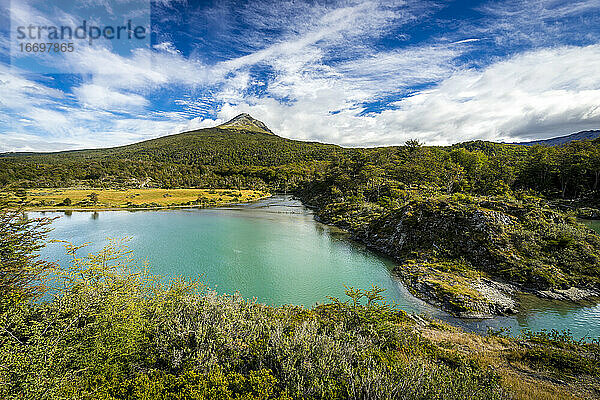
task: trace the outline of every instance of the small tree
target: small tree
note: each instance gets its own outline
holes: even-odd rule
[[[25,201],[27,197],[27,193],[25,189],[20,188],[15,191],[15,195],[22,201]]]
[[[423,146],[423,144],[416,139],[410,139],[405,142],[405,145],[409,151],[411,153],[415,152],[415,151]]]
[[[48,225],[53,220],[48,218],[27,218],[22,208],[9,207],[9,199],[3,195],[0,199],[0,301],[0,309],[6,306],[4,301],[16,298],[26,298],[36,294],[40,288],[38,277],[50,268],[50,264],[37,258],[37,251],[45,245],[44,240],[50,229]]]
[[[70,206],[72,204],[72,200],[68,197],[63,200],[63,205],[68,206]]]
[[[98,203],[99,197],[98,193],[94,192],[92,192],[87,196],[92,203],[94,204]]]

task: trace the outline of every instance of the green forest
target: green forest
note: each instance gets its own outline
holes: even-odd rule
[[[0,205],[0,397],[10,399],[306,399],[401,398],[412,399],[597,398],[600,393],[600,349],[595,338],[579,341],[562,332],[525,332],[515,338],[496,331],[480,337],[431,319],[410,315],[383,302],[379,288],[346,288],[347,297],[308,309],[294,306],[271,307],[234,296],[219,295],[195,281],[169,280],[149,275],[143,267],[134,264],[127,249],[116,241],[99,253],[84,255],[86,249],[65,245],[73,260],[70,265],[46,264],[35,257],[52,225],[48,218],[23,219],[23,205],[7,200],[27,188],[189,188],[250,189],[293,194],[315,210],[315,218],[349,231],[353,238],[397,260],[396,273],[414,294],[459,317],[513,314],[513,307],[490,298],[472,282],[493,282],[543,297],[572,300],[575,295],[591,299],[600,292],[600,238],[576,218],[599,218],[600,140],[572,142],[558,147],[525,146],[476,141],[441,147],[426,146],[413,139],[402,146],[371,148],[344,148],[333,145],[295,141],[276,136],[221,129],[204,129],[116,148],[41,154],[3,154],[0,158],[0,185],[4,188]]]
[[[313,181],[327,179],[350,194],[355,193],[369,201],[386,197],[392,199],[394,190],[414,186],[426,186],[430,189],[445,193],[466,192],[479,195],[513,195],[518,192],[531,191],[551,199],[595,199],[600,189],[600,141],[575,141],[562,146],[527,146],[478,141],[462,143],[446,147],[425,146],[414,140],[409,141],[403,146],[372,148],[344,148],[334,145],[290,140],[276,136],[209,128],[115,148],[106,149],[14,155],[8,152],[0,156],[0,186],[9,184],[24,187],[66,187],[85,185],[92,187],[135,186],[145,182],[151,187],[169,188],[208,187],[253,189],[263,187],[283,191],[294,191]],[[344,180],[353,180],[353,185],[348,185]]]

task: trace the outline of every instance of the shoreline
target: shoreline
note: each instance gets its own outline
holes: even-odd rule
[[[587,291],[583,288],[573,287],[569,290],[561,291],[553,290],[541,291],[521,286],[509,284],[487,276],[475,280],[479,290],[487,295],[478,302],[471,302],[466,299],[465,304],[469,303],[469,310],[459,310],[451,306],[453,297],[430,288],[419,280],[413,282],[402,269],[407,267],[402,261],[388,251],[367,238],[348,228],[319,217],[318,213],[319,207],[307,203],[300,197],[292,194],[293,198],[299,200],[303,207],[316,211],[313,215],[314,221],[339,229],[346,234],[350,240],[365,246],[370,250],[395,261],[394,275],[407,289],[412,295],[441,311],[460,319],[487,319],[510,315],[518,314],[522,312],[518,299],[518,294],[530,294],[542,299],[573,303],[590,302],[600,299],[600,294],[595,291]],[[279,193],[271,193],[245,202],[231,202],[208,206],[196,205],[180,205],[144,207],[68,208],[63,207],[42,209],[38,208],[24,209],[29,212],[89,212],[112,211],[150,211],[189,208],[206,209],[214,209],[237,205],[247,205],[279,195]],[[427,277],[436,277],[432,274]]]
[[[335,224],[322,221],[316,214],[312,214],[315,221],[344,234],[344,239],[355,243],[369,251],[387,259],[392,263],[389,270],[395,285],[404,288],[405,295],[415,299],[409,302],[417,301],[424,303],[427,307],[426,309],[409,311],[411,316],[415,316],[417,320],[424,316],[438,320],[451,326],[468,332],[485,335],[487,333],[486,329],[496,329],[506,326],[514,333],[519,333],[514,321],[515,316],[498,314],[490,315],[474,315],[456,314],[443,307],[441,302],[436,302],[434,298],[428,298],[424,296],[424,292],[414,291],[410,284],[390,268],[401,266],[399,262],[387,253],[352,236],[352,232]],[[528,295],[549,305],[546,301],[551,301],[555,304],[569,304],[574,302],[545,298],[530,292],[514,293],[519,306],[517,314],[527,316],[530,309],[536,309],[527,306],[527,302],[521,307],[521,295]],[[273,198],[278,201],[281,196],[290,195],[304,207],[306,206],[299,198],[288,193],[273,193],[255,201],[243,203],[235,203],[234,206],[238,205],[242,208],[258,201]],[[220,207],[211,207],[217,212]],[[560,310],[564,306],[556,305]],[[314,210],[316,207],[306,207]],[[85,212],[90,210],[81,210]],[[502,318],[510,318],[505,320]]]
[[[239,204],[250,204],[254,202],[272,197],[274,195],[270,193],[270,194],[252,199],[244,202],[232,202],[222,203],[215,205],[206,206],[195,204],[197,205],[171,205],[151,207],[116,207],[72,208],[66,208],[62,207],[56,208],[47,208],[25,207],[23,211],[30,212],[65,212],[69,211],[74,212],[88,212],[111,211],[144,211],[159,210],[183,208],[197,208],[201,209],[210,208],[217,208],[225,206],[229,206]]]
[[[521,314],[527,310],[520,306],[520,295],[533,295],[539,299],[580,305],[585,303],[596,304],[600,303],[600,288],[573,283],[567,288],[556,287],[542,288],[533,286],[525,282],[510,281],[481,270],[471,269],[464,271],[445,270],[437,267],[444,267],[443,262],[427,259],[415,260],[407,259],[397,241],[403,235],[411,234],[403,223],[402,219],[385,218],[380,227],[356,229],[347,223],[347,219],[332,220],[332,216],[336,216],[335,212],[327,211],[323,214],[324,207],[313,204],[308,206],[315,211],[315,219],[324,224],[337,227],[350,234],[352,240],[365,246],[369,249],[393,260],[395,264],[393,274],[412,295],[437,309],[457,318],[471,320],[482,320]],[[479,210],[482,217],[474,223],[486,222],[482,225],[489,234],[494,225],[511,226],[511,221],[503,217],[508,214],[495,211]],[[428,221],[438,223],[441,219],[439,214]],[[482,244],[474,241],[472,246],[479,246]],[[300,197],[301,202],[308,199]],[[405,236],[401,241],[407,240]]]

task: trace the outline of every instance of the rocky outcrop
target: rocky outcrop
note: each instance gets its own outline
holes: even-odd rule
[[[600,210],[596,208],[586,207],[577,208],[576,215],[578,218],[587,219],[597,220],[600,219]]]
[[[596,289],[576,287],[570,287],[566,289],[555,288],[548,290],[540,290],[535,292],[539,297],[556,300],[562,300],[575,302],[579,302],[589,300],[595,298],[600,298],[600,290]]]
[[[433,263],[406,263],[395,268],[394,272],[404,283],[407,288],[416,296],[436,306],[457,316],[467,318],[490,318],[496,315],[509,315],[517,313],[518,305],[513,296],[516,290],[514,286],[490,279],[472,271],[447,270],[452,268],[449,264],[441,265]]]
[[[600,292],[600,239],[596,234],[567,215],[550,209],[516,201],[477,199],[454,199],[450,197],[411,200],[401,208],[371,216],[362,209],[340,213],[341,206],[325,207],[317,211],[321,220],[341,226],[353,232],[353,237],[371,248],[395,258],[399,264],[395,271],[413,294],[457,316],[481,318],[514,313],[519,309],[514,294],[519,291],[533,293],[541,297],[575,301],[597,297]]]
[[[217,126],[217,128],[255,133],[259,133],[271,135],[275,135],[263,122],[256,119],[246,113],[243,113],[238,115],[230,120],[222,124]]]

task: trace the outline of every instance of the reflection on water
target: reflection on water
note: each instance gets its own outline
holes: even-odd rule
[[[522,294],[519,299],[521,302],[521,312],[515,316],[515,318],[520,328],[529,328],[535,330],[544,329],[566,329],[570,330],[579,337],[588,337],[595,338],[600,336],[599,330],[600,324],[600,305],[589,301],[579,303],[542,299],[530,294]]]
[[[390,274],[393,263],[370,252],[361,245],[347,240],[347,235],[337,229],[315,222],[311,211],[287,197],[275,197],[255,203],[214,209],[185,209],[146,211],[74,212],[69,216],[57,213],[46,213],[50,216],[62,215],[53,224],[51,239],[60,239],[78,244],[90,242],[87,251],[98,252],[107,242],[107,238],[132,237],[129,245],[134,255],[147,260],[154,273],[165,276],[183,275],[194,278],[200,276],[207,284],[220,292],[231,293],[238,291],[247,298],[256,297],[259,301],[270,304],[290,303],[311,306],[318,302],[328,302],[328,296],[344,297],[344,285],[368,289],[372,283],[385,288],[390,302],[402,299],[401,290]],[[52,243],[44,249],[43,256],[54,261],[68,261],[60,244]],[[409,301],[403,307],[410,308]]]
[[[47,216],[62,216],[53,222],[51,238],[70,241],[76,244],[91,242],[88,251],[97,251],[111,238],[131,237],[130,247],[134,254],[147,260],[154,273],[165,276],[183,275],[194,278],[200,276],[210,286],[222,293],[240,292],[245,298],[255,298],[267,304],[301,304],[307,306],[328,301],[328,296],[344,298],[344,285],[367,289],[374,284],[386,289],[386,300],[409,312],[422,313],[477,332],[485,333],[488,329],[510,328],[514,334],[523,329],[570,329],[576,337],[600,337],[600,305],[543,300],[531,295],[520,296],[522,310],[515,316],[478,320],[454,318],[414,297],[391,273],[394,262],[366,249],[364,245],[351,241],[344,231],[315,222],[311,211],[288,196],[275,196],[255,203],[211,209],[195,209],[46,213]],[[55,243],[47,246],[43,251],[43,256],[53,261],[67,261],[62,245]]]

